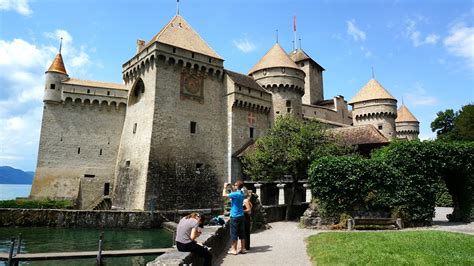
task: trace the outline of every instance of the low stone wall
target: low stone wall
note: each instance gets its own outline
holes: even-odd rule
[[[264,204],[263,208],[264,207],[266,214],[266,222],[270,223],[273,222],[285,220],[286,212],[287,205],[277,205],[265,206]],[[305,211],[308,208],[309,204],[307,203],[300,203],[302,204],[295,205],[293,206],[293,210],[291,216],[290,214],[290,219],[298,219]]]
[[[0,226],[41,226],[64,227],[102,228],[153,228],[160,227],[165,218],[158,212],[124,211],[109,211],[77,210],[41,209],[6,209],[0,209]]]
[[[230,240],[230,235],[229,224],[223,227],[221,226],[205,226],[201,235],[197,240],[203,242],[203,244],[211,248],[211,252],[214,259],[219,257],[222,253],[226,251],[227,245]],[[194,256],[189,252],[181,252],[177,251],[168,252],[162,255],[157,257],[154,261],[147,263],[147,266],[164,266],[193,265],[200,265],[200,258]],[[177,225],[174,223],[168,222],[163,224],[165,228],[173,230]]]

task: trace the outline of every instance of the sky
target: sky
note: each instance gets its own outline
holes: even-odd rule
[[[180,0],[179,12],[210,46],[225,60],[224,67],[245,74],[276,42],[278,29],[278,42],[288,52],[293,50],[293,22],[296,15],[297,40],[301,38],[301,48],[324,68],[324,95],[327,100],[342,94],[348,102],[371,78],[373,67],[375,78],[401,103],[401,99],[420,122],[420,139],[436,138],[430,127],[438,111],[449,109],[459,110],[462,106],[474,102],[474,2],[457,0],[391,0],[352,0]],[[81,79],[122,83],[121,65],[135,55],[137,39],[150,40],[177,12],[177,0],[0,0],[0,164],[31,171],[36,167],[43,104],[44,74],[58,51],[60,37],[63,38],[62,54],[69,77]]]

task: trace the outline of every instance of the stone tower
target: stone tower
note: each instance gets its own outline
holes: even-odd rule
[[[302,97],[305,92],[305,72],[299,68],[287,54],[277,42],[262,58],[257,64],[253,66],[249,73],[259,85],[272,92],[273,118],[279,115],[291,114],[296,117],[302,117]]]
[[[419,129],[419,121],[415,117],[403,103],[397,111],[397,117],[395,121],[396,125],[397,139],[404,139],[411,140],[418,139]]]
[[[123,65],[123,76],[126,86],[130,90],[128,105],[118,155],[115,175],[116,179],[113,202],[115,207],[129,209],[174,209],[177,201],[176,188],[183,183],[190,185],[199,181],[183,180],[176,180],[162,173],[164,165],[170,164],[177,169],[179,165],[191,165],[197,168],[208,167],[220,178],[227,178],[227,142],[226,135],[221,133],[227,131],[225,88],[223,82],[223,59],[212,49],[203,40],[180,15],[177,15],[146,44],[142,41],[138,41],[137,54]],[[202,195],[207,191],[200,191]]]
[[[45,89],[43,99],[44,103],[57,103],[61,102],[61,82],[69,77],[68,76],[62,57],[61,52],[59,52],[54,59],[50,67],[45,73]]]
[[[290,57],[301,70],[305,72],[305,93],[302,99],[302,104],[313,105],[324,100],[323,77],[323,72],[325,69],[316,62],[310,57],[300,48],[295,50],[289,54]]]
[[[396,137],[395,124],[395,120],[397,116],[397,101],[376,79],[371,79],[349,102],[353,109],[352,111],[353,123],[354,126],[370,124],[374,126],[386,137],[390,140],[394,139]]]

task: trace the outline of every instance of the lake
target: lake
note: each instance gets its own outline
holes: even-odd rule
[[[0,227],[0,253],[7,253],[10,247],[10,241],[12,237],[17,237],[20,232],[22,235],[22,239],[21,253],[55,252],[80,251],[90,251],[97,250],[98,246],[99,233],[104,232],[103,250],[110,250],[140,249],[153,248],[166,248],[172,246],[172,233],[164,229],[102,229],[68,228],[28,227]],[[150,256],[140,257],[137,256],[133,257],[104,258],[105,265],[144,265],[148,262],[153,260],[158,256]],[[77,259],[75,260],[60,260],[23,262],[19,265],[81,265],[95,265],[95,259]],[[1,262],[0,265],[6,265]]]
[[[0,200],[9,200],[14,199],[17,197],[28,197],[30,193],[32,184],[0,184]]]

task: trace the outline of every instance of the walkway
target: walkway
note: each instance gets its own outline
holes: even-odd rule
[[[251,248],[246,255],[232,255],[224,254],[215,260],[215,265],[227,265],[231,266],[238,265],[294,265],[301,266],[312,265],[310,259],[306,253],[306,244],[304,239],[311,235],[319,234],[323,230],[312,230],[299,228],[297,222],[276,222],[270,224],[272,228],[268,230],[263,231],[251,235]],[[431,227],[427,227],[408,229],[409,230],[439,230],[457,232],[474,235],[474,222],[466,224],[456,223],[449,223],[446,218],[446,214],[451,213],[453,208],[436,208],[436,215],[433,220],[435,224]]]
[[[297,222],[276,222],[270,224],[272,228],[251,235],[251,250],[246,254],[233,255],[225,254],[215,261],[215,265],[275,265],[295,265],[308,266],[312,265],[309,257],[306,253],[306,244],[304,240],[308,236],[316,234],[321,231],[315,230],[303,229],[299,228]]]

